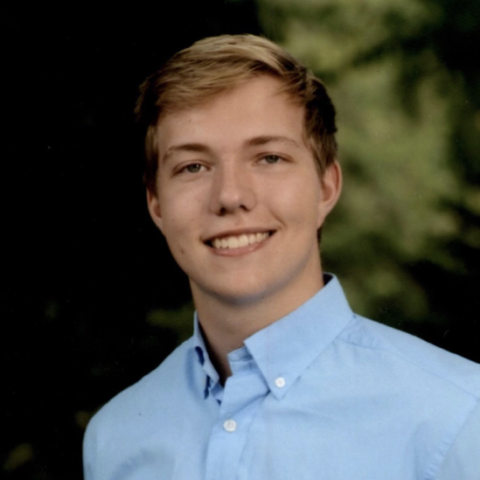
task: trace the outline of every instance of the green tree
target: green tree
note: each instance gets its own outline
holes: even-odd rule
[[[430,0],[306,0],[300,3],[287,0],[258,0],[262,24],[267,33],[312,67],[327,82],[338,109],[340,156],[345,175],[345,190],[339,207],[328,222],[322,247],[325,267],[340,274],[356,310],[386,323],[409,330],[452,350],[479,360],[477,312],[480,283],[479,273],[480,221],[480,64],[475,55],[475,47],[480,44],[480,5],[474,1]]]

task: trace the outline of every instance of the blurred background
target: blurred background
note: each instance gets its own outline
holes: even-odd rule
[[[7,401],[1,411],[0,466],[2,479],[81,480],[81,442],[88,419],[108,399],[158,365],[179,342],[190,336],[193,310],[187,281],[168,253],[165,242],[147,216],[141,173],[142,146],[132,113],[140,82],[171,54],[202,37],[226,33],[257,33],[275,40],[306,62],[327,84],[338,110],[340,156],[345,175],[344,196],[323,230],[322,253],[325,270],[337,273],[356,312],[415,334],[446,349],[480,362],[480,59],[480,3],[476,0],[217,0],[194,1],[178,0],[167,7],[140,2],[112,9],[72,2],[60,7],[19,5],[0,14],[2,59],[3,123],[1,193],[2,197],[2,249],[0,307],[3,399]]]

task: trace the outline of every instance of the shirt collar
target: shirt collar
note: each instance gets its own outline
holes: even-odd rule
[[[294,311],[251,336],[244,341],[245,347],[228,355],[233,358],[241,350],[246,348],[257,365],[273,395],[279,400],[283,397],[311,363],[326,349],[352,319],[353,313],[350,308],[337,278],[329,273],[324,275],[325,286],[315,295]],[[217,387],[219,376],[209,359],[208,355],[198,322],[195,314],[194,342],[199,360],[205,372],[211,380],[210,388]]]
[[[276,398],[282,398],[310,364],[326,349],[351,320],[353,314],[344,295],[343,291],[336,277],[332,275],[325,275],[325,286],[315,295],[293,312],[282,318],[248,338],[244,342],[260,369],[271,391]]]
[[[194,317],[194,331],[193,336],[194,342],[194,346],[198,360],[207,375],[211,379],[208,383],[212,386],[219,382],[219,377],[218,373],[210,360],[208,352],[206,348],[204,339],[201,330],[198,318],[197,312],[195,312]]]

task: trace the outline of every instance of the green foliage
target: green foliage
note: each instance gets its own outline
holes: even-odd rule
[[[193,334],[192,323],[193,319],[194,307],[192,303],[189,303],[176,310],[162,309],[155,309],[148,313],[147,318],[148,323],[153,326],[172,330],[176,333],[178,344],[186,340]]]
[[[480,8],[471,2],[404,0],[306,0],[300,3],[289,0],[259,0],[259,10],[266,34],[280,42],[295,55],[301,58],[326,81],[338,110],[340,157],[345,179],[343,196],[337,209],[329,218],[322,242],[322,256],[325,268],[339,274],[357,311],[390,324],[417,331],[424,325],[437,323],[437,335],[460,321],[451,296],[460,295],[465,306],[464,317],[475,307],[475,296],[465,291],[480,288],[478,255],[473,254],[480,245],[479,215],[480,211],[480,63],[472,58],[472,47],[479,44]],[[460,290],[444,287],[458,280],[457,275],[473,288]]]

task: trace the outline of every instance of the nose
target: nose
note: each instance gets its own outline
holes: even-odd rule
[[[211,211],[217,215],[223,216],[238,211],[249,211],[253,209],[256,203],[256,198],[254,184],[251,174],[248,170],[248,166],[235,164],[224,164],[218,167],[214,174],[210,199],[210,205]]]

